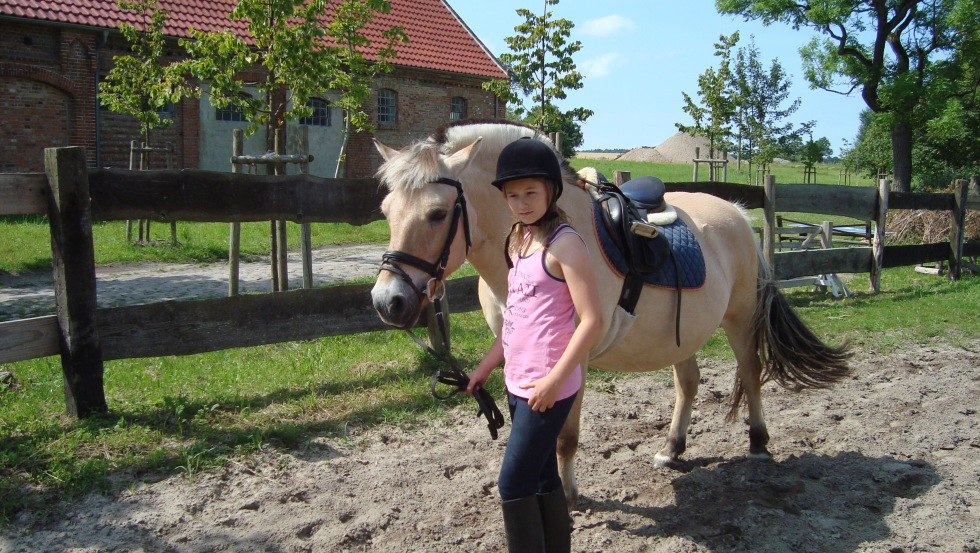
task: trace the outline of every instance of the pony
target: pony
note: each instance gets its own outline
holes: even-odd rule
[[[589,246],[603,312],[603,337],[581,366],[615,371],[651,371],[672,365],[676,396],[672,418],[663,448],[655,456],[654,463],[661,467],[677,460],[686,449],[686,438],[700,376],[696,354],[720,325],[735,355],[736,366],[729,420],[737,418],[740,404],[748,406],[749,457],[771,458],[761,399],[761,385],[771,379],[790,389],[827,387],[848,375],[848,346],[831,347],[820,340],[794,312],[778,290],[771,268],[764,260],[744,210],[726,200],[700,193],[669,192],[665,198],[694,234],[704,255],[705,277],[702,287],[683,291],[683,305],[674,289],[645,285],[632,315],[617,305],[624,278],[611,267],[600,252],[593,212],[595,200],[566,161],[562,161],[565,190],[558,203]],[[479,274],[478,294],[483,314],[492,332],[500,334],[507,290],[507,267],[502,247],[513,220],[501,193],[491,185],[500,149],[525,135],[554,146],[546,136],[527,126],[501,121],[462,121],[439,128],[435,133],[398,151],[375,140],[375,145],[384,160],[376,175],[389,190],[380,207],[390,226],[390,242],[371,294],[374,308],[385,323],[402,329],[414,326],[427,303],[439,294],[444,279],[468,260]],[[558,439],[557,457],[568,504],[574,505],[579,495],[573,463],[578,448],[583,388]],[[679,334],[675,328],[675,311],[679,307]]]

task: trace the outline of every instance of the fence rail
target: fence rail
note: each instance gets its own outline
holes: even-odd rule
[[[214,350],[388,329],[379,321],[370,304],[369,283],[275,293],[189,301],[172,301],[112,308],[97,308],[94,258],[91,227],[93,220],[151,219],[220,222],[264,221],[276,219],[304,222],[342,222],[361,224],[382,218],[378,208],[385,193],[374,179],[324,179],[307,175],[269,176],[197,171],[129,171],[86,168],[82,148],[58,148],[45,151],[46,173],[0,175],[0,215],[47,214],[50,223],[57,315],[0,323],[0,363],[60,354],[66,382],[65,390],[68,413],[81,417],[106,409],[103,385],[103,360],[200,353]],[[955,194],[889,193],[886,183],[876,189],[818,185],[776,185],[773,180],[764,187],[713,182],[667,183],[668,191],[703,192],[767,211],[763,239],[779,280],[826,273],[864,273],[879,274],[881,268],[943,260],[958,264],[964,255],[980,255],[980,244],[963,244],[962,226],[966,210],[975,208],[980,201],[967,197],[965,181],[958,181]],[[781,211],[821,213],[875,221],[877,230],[874,246],[783,252],[774,252],[776,204]],[[909,246],[884,246],[881,239],[887,209],[942,209],[953,213],[954,231],[950,242]],[[447,287],[455,312],[479,309],[476,290],[477,276],[450,280]]]

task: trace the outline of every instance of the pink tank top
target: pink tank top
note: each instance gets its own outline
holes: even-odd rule
[[[533,382],[544,377],[558,361],[567,346],[576,327],[575,320],[576,312],[566,281],[550,274],[545,267],[545,254],[548,246],[561,234],[570,233],[579,236],[569,225],[562,225],[551,235],[544,248],[525,257],[518,256],[508,274],[508,294],[503,319],[502,341],[505,361],[504,369],[505,383],[508,391],[519,397],[529,398],[531,389],[521,389],[519,385]],[[560,389],[558,399],[565,399],[577,392],[582,384],[581,366],[565,379]]]

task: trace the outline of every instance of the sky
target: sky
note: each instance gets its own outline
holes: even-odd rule
[[[551,8],[555,17],[573,21],[572,40],[579,40],[584,47],[572,58],[585,77],[583,89],[570,91],[567,100],[557,104],[564,109],[584,107],[595,112],[582,126],[584,141],[581,150],[656,146],[677,132],[675,123],[694,123],[683,111],[682,91],[696,98],[698,76],[710,67],[718,67],[713,46],[720,35],[740,31],[741,39],[736,48],[746,46],[753,35],[765,68],[776,58],[793,83],[789,99],[801,99],[801,106],[790,120],[795,123],[816,120],[813,137],[829,139],[836,156],[846,140],[852,143],[858,131],[860,111],[866,106],[858,94],[846,96],[822,90],[811,90],[804,78],[798,49],[815,35],[808,29],[796,31],[784,23],[768,26],[717,13],[713,0],[564,0]],[[508,51],[504,38],[515,34],[514,27],[523,21],[515,11],[523,6],[538,14],[544,9],[544,0],[448,0],[449,4],[492,53],[497,56]]]

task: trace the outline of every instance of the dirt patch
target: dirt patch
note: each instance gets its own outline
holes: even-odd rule
[[[670,468],[653,468],[653,455],[661,446],[670,416],[673,393],[662,374],[589,383],[578,473],[582,496],[574,516],[573,551],[876,551],[908,552],[917,551],[977,552],[980,547],[980,406],[980,340],[962,346],[915,345],[896,352],[861,351],[852,378],[831,389],[794,393],[768,386],[764,400],[774,461],[747,460],[747,426],[723,423],[731,381],[731,362],[706,361],[684,461]],[[385,426],[341,440],[317,438],[298,451],[267,451],[189,480],[179,475],[154,483],[123,483],[118,491],[56,506],[67,517],[22,513],[0,536],[0,550],[12,552],[56,551],[501,551],[504,547],[495,481],[508,429],[494,443],[469,405],[449,412],[446,418],[409,429]]]

